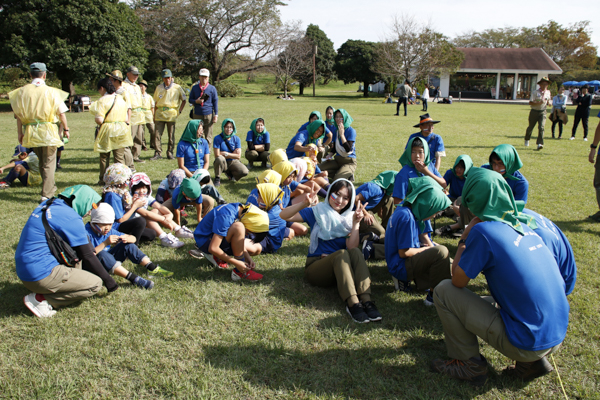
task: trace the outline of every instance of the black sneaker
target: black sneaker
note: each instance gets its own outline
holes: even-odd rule
[[[382,317],[375,305],[373,301],[367,301],[363,303],[363,305],[364,309],[369,318],[370,322],[381,322],[382,318]]]
[[[370,259],[370,258],[374,256],[374,246],[372,241],[364,241],[363,244],[362,249],[362,253],[365,260],[366,261]]]
[[[447,225],[435,230],[435,234],[438,236],[445,237],[451,236],[453,232],[453,231],[450,226],[451,225]]]
[[[405,281],[399,280],[394,277],[393,278],[395,289],[397,291],[409,293],[412,292],[412,289],[409,281]]]
[[[346,310],[355,322],[360,323],[366,323],[370,322],[369,316],[367,314],[361,302],[355,304],[351,307],[346,306]]]
[[[59,164],[61,163],[57,163],[56,168],[57,169],[62,169],[61,165]]]
[[[513,378],[520,379],[524,381],[529,381],[547,374],[553,371],[553,368],[546,358],[545,356],[541,359],[533,362],[522,362],[516,361],[515,366],[510,366],[504,369],[503,373]]]
[[[220,177],[216,177],[214,180],[214,185],[215,187],[219,187],[221,184],[221,182]]]
[[[364,241],[379,242],[380,238],[379,235],[376,234],[372,232],[368,232],[368,233],[361,237],[360,240],[361,242]]]
[[[247,168],[248,170],[252,170],[253,168],[253,163],[248,163]]]
[[[427,293],[426,297],[424,301],[424,304],[427,306],[434,306],[434,302],[432,294],[434,293],[430,290],[428,290]]]
[[[162,159],[162,156],[160,154],[156,154],[151,158],[149,159],[152,161],[154,161]]]
[[[464,229],[459,229],[461,230],[456,231],[451,234],[451,236],[456,238],[460,238],[464,232]]]

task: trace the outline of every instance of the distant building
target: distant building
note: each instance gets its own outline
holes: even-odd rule
[[[463,98],[502,99],[529,99],[532,91],[536,90],[537,83],[542,77],[563,72],[559,66],[540,48],[456,48],[465,54],[465,58],[457,73],[450,76],[446,75],[441,77],[440,87],[443,97],[452,96],[456,99]]]

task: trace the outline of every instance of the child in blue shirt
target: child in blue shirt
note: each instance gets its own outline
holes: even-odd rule
[[[282,209],[289,207],[292,203],[292,197],[300,199],[300,195],[306,193],[312,193],[311,189],[300,183],[295,180],[297,172],[295,167],[290,161],[283,161],[273,166],[273,170],[281,175],[282,182],[280,186],[283,192],[282,202],[281,200]],[[286,238],[290,239],[294,236],[304,236],[308,233],[308,228],[300,223],[288,221],[286,226],[295,232],[293,236],[289,236]]]
[[[336,141],[334,142],[335,150],[335,156],[332,158],[327,158],[319,165],[321,170],[327,171],[329,177],[334,181],[338,179],[345,179],[354,180],[354,174],[357,168],[356,151],[356,146],[357,134],[354,128],[351,126],[353,119],[345,109],[339,109],[334,112]]]
[[[250,126],[250,130],[247,134],[246,141],[248,146],[246,151],[245,156],[248,161],[248,169],[253,169],[253,162],[260,161],[261,163],[261,167],[266,168],[270,153],[269,154],[270,146],[270,134],[266,129],[264,119],[262,118],[258,118],[253,120]]]
[[[267,212],[269,219],[269,230],[262,241],[258,241],[254,234],[250,235],[246,240],[246,248],[251,256],[263,253],[271,254],[276,252],[282,246],[283,240],[287,235],[285,234],[291,230],[286,227],[286,221],[280,218],[281,207],[281,200],[284,194],[277,184],[270,183],[257,184],[257,188],[252,190],[247,200],[247,205],[252,204]]]
[[[163,206],[170,210],[174,215],[173,219],[176,225],[181,225],[181,211],[182,205],[192,204],[195,208],[197,213],[197,221],[200,222],[203,216],[213,209],[214,202],[210,196],[203,196],[200,185],[197,180],[190,178],[185,178],[179,186],[173,190],[173,193],[171,198],[163,203]]]
[[[178,166],[185,172],[187,177],[191,177],[195,171],[199,169],[208,168],[210,155],[209,142],[203,138],[203,125],[201,120],[194,119],[189,121],[183,133],[177,146],[176,154]]]
[[[522,201],[526,204],[528,197],[528,189],[529,185],[527,180],[519,170],[524,166],[514,146],[507,144],[503,144],[494,148],[489,158],[489,164],[482,165],[482,168],[491,169],[501,174],[505,179],[511,189],[515,200]]]
[[[248,170],[246,166],[240,162],[241,154],[241,140],[236,134],[236,128],[235,123],[232,119],[228,118],[223,121],[221,134],[215,137],[213,144],[215,159],[213,164],[215,172],[215,177],[214,184],[217,188],[221,183],[220,176],[223,171],[229,179],[235,182],[248,175]]]
[[[460,155],[456,160],[453,168],[446,171],[444,178],[450,188],[448,196],[452,202],[452,206],[445,210],[445,215],[451,218],[455,217],[457,223],[445,226],[436,230],[435,233],[440,236],[449,236],[460,237],[463,231],[464,225],[460,219],[460,209],[462,190],[469,170],[473,167],[473,163],[471,159],[468,155]]]
[[[433,125],[442,121],[436,121],[431,118],[428,113],[420,116],[420,123],[413,126],[421,129],[420,132],[414,133],[409,137],[409,141],[415,137],[420,137],[426,140],[429,147],[432,159],[435,159],[435,167],[439,172],[441,165],[441,158],[446,156],[444,144],[441,137],[433,132]]]
[[[124,268],[121,264],[128,259],[134,263],[143,266],[147,266],[149,271],[157,268],[143,252],[135,245],[135,236],[123,234],[113,228],[113,224],[115,216],[114,211],[110,205],[106,203],[100,203],[97,207],[91,211],[91,221],[85,225],[88,237],[95,249],[96,255],[105,269],[111,274],[123,277],[135,285],[147,289],[152,289],[154,285],[153,281],[142,278]]]

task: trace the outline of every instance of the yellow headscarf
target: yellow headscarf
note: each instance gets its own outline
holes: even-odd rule
[[[281,175],[281,180],[284,181],[289,177],[289,175],[296,171],[296,167],[291,162],[287,161],[283,161],[273,166],[273,169]]]
[[[277,185],[278,187],[281,183],[282,179],[281,180],[281,175],[277,172],[273,170],[265,170],[256,178],[257,184],[268,183],[272,183]]]
[[[241,221],[247,230],[254,233],[258,233],[267,232],[269,229],[269,218],[266,212],[261,210],[257,207],[253,205],[243,206]]]
[[[316,157],[318,150],[318,149],[317,145],[313,143],[309,143],[306,147],[310,148],[310,150],[305,152],[305,155],[310,158],[312,157],[310,152],[314,153],[315,157]]]
[[[273,166],[283,161],[288,161],[288,158],[286,153],[284,149],[277,149],[269,155],[269,160],[272,166]]]
[[[283,198],[283,192],[278,184],[270,183],[265,183],[261,184],[258,184],[257,187],[259,193],[263,201],[266,205],[266,211],[270,210],[273,206],[277,205]]]

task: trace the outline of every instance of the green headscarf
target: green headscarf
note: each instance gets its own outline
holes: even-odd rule
[[[502,222],[510,226],[522,235],[524,234],[522,224],[528,225],[531,229],[536,229],[537,225],[534,218],[518,211],[518,206],[515,201],[511,189],[504,178],[499,174],[493,171],[483,168],[478,168],[474,167],[470,171],[465,183],[462,194],[462,201],[469,210],[483,221],[495,221]]]
[[[307,130],[309,134],[309,143],[313,143],[315,144],[325,136],[325,122],[319,119],[312,122],[307,126]],[[323,131],[322,135],[315,139],[313,137],[314,133],[322,126],[323,126]]]
[[[180,186],[180,191],[177,198],[177,203],[181,203],[184,198],[184,192],[190,199],[197,199],[201,194],[201,187],[198,181],[192,178],[185,178],[182,182]]]
[[[232,136],[236,135],[236,126],[234,120],[230,118],[227,118],[223,120],[222,125],[222,130],[221,135],[227,140],[231,138]],[[225,125],[229,122],[231,122],[233,126],[233,131],[231,135],[227,135],[224,133],[224,129]]]
[[[398,171],[388,170],[377,175],[376,178],[371,181],[379,186],[386,191],[386,195],[391,196],[393,192],[394,188],[394,184],[396,175],[397,175]]]
[[[408,193],[402,205],[407,207],[407,203],[411,205],[412,212],[419,224],[420,230],[423,231],[425,227],[423,220],[449,207],[452,203],[443,191],[440,185],[433,179],[427,176],[409,179]]]
[[[334,117],[336,109],[334,107],[330,106],[329,105],[326,109],[326,110],[330,108],[333,110],[332,118],[326,119],[326,123],[327,122],[332,125],[334,124]]]
[[[413,168],[415,168],[414,164],[411,159],[412,145],[415,140],[419,140],[422,142],[425,156],[424,164],[427,166],[431,163],[430,156],[430,152],[429,147],[427,143],[423,138],[419,137],[415,137],[409,141],[402,155],[398,161],[400,162],[402,166],[408,165]]]
[[[320,112],[318,111],[312,111],[309,116],[309,122],[311,118],[314,114],[315,115],[317,116],[317,120],[322,120],[322,116]]]
[[[199,126],[202,122],[201,120],[190,120],[186,126],[182,135],[179,141],[184,141],[192,144],[195,151],[196,161],[197,161],[197,165],[199,168],[201,164],[200,162],[200,158],[198,149],[198,145],[201,143],[202,139],[197,137],[197,133]]]
[[[524,166],[516,150],[512,145],[508,144],[502,144],[494,148],[493,152],[498,156],[505,166],[506,170],[504,177],[514,180],[521,180],[518,178],[512,175],[517,171]]]
[[[335,124],[335,115],[338,111],[339,112],[342,114],[343,118],[343,124],[344,128],[349,128],[353,121],[353,119],[348,113],[345,109],[339,109],[334,111],[334,126]]]
[[[59,194],[59,198],[63,199],[83,218],[92,208],[94,203],[100,202],[102,198],[95,190],[88,186],[80,184],[66,188],[63,192]]]
[[[264,119],[261,117],[260,117],[253,120],[250,126],[250,128],[253,132],[256,138],[257,137],[261,137],[264,133],[266,131],[266,127],[265,125],[263,131],[264,132],[258,132],[256,129],[256,124],[258,120],[262,120],[264,125]]]
[[[465,168],[463,176],[465,179],[467,175],[469,170],[473,167],[473,162],[469,155],[461,155],[457,157],[457,158],[452,169],[452,173],[456,176],[455,169],[458,164],[462,161],[464,162]]]

